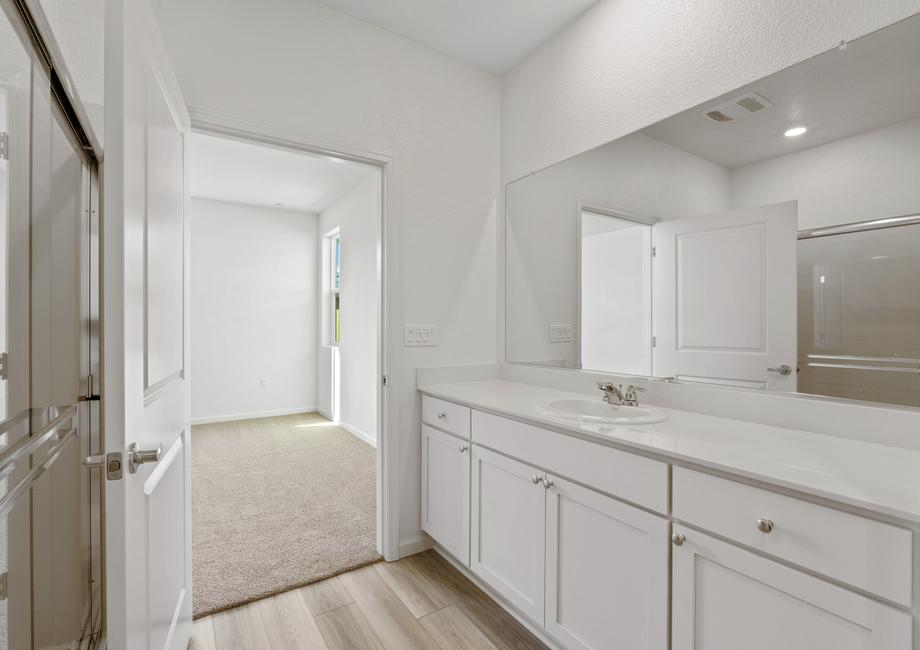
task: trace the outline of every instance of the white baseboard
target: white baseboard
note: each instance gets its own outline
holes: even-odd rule
[[[369,435],[363,431],[345,422],[341,422],[337,425],[342,428],[360,440],[375,448],[377,447],[377,442],[376,438]]]
[[[400,542],[399,547],[399,559],[433,548],[433,543],[430,537],[424,533],[420,535]]]
[[[473,573],[470,569],[459,562],[439,545],[434,544],[433,549],[501,607],[543,643],[552,650],[563,650],[563,647],[551,638],[539,627],[493,590]]]
[[[320,407],[317,407],[316,412],[328,420],[332,421],[333,417],[331,413]]]
[[[304,413],[314,413],[318,411],[315,406],[302,406],[293,408],[255,412],[249,412],[221,415],[214,416],[194,417],[190,420],[192,425],[214,423],[261,418]]]

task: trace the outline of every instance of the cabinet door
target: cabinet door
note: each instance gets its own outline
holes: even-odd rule
[[[685,536],[683,543],[673,548],[673,650],[738,650],[777,650],[911,650],[912,622],[909,614],[693,530],[675,526],[675,534]]]
[[[518,609],[539,624],[543,624],[544,592],[545,490],[541,480],[544,475],[530,466],[474,445],[472,459],[471,570]]]
[[[470,455],[468,442],[427,426],[422,426],[422,529],[465,565],[469,565],[470,469]]]
[[[546,592],[545,629],[567,648],[590,649],[629,648],[635,650],[666,650],[668,642],[668,522],[664,519],[551,475],[546,501]]]

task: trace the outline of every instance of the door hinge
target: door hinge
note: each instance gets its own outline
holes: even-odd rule
[[[651,341],[653,349],[654,348],[657,346],[657,337],[655,336],[653,336]]]
[[[9,136],[8,132],[0,132],[0,159],[9,160]]]
[[[9,365],[9,354],[5,352],[0,355],[0,380],[4,380],[8,379]]]
[[[652,246],[651,251],[651,256],[654,257],[652,258],[657,257],[657,246]]]
[[[0,602],[5,602],[8,598],[8,572],[4,571],[0,576]]]
[[[387,387],[388,385],[388,376],[387,374],[383,374],[382,377],[382,385],[383,387]]]

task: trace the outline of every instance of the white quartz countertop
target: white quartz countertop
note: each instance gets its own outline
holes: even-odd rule
[[[778,427],[649,405],[666,413],[669,419],[659,424],[623,426],[588,424],[546,416],[539,410],[551,401],[563,398],[592,399],[586,395],[533,385],[497,380],[421,385],[418,390],[429,395],[612,446],[641,449],[674,460],[724,471],[914,522],[920,523],[920,451],[900,448],[828,435]]]

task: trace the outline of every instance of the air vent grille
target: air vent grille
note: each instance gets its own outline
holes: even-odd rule
[[[713,120],[717,122],[728,122],[734,119],[718,110],[713,110],[706,113],[706,116]]]
[[[756,112],[766,108],[766,105],[760,101],[755,95],[748,95],[736,101],[737,105],[751,112]]]
[[[746,93],[748,94],[736,97],[722,104],[704,111],[704,115],[709,119],[718,123],[724,123],[733,121],[764,110],[773,106],[768,100],[761,96],[754,93]]]

